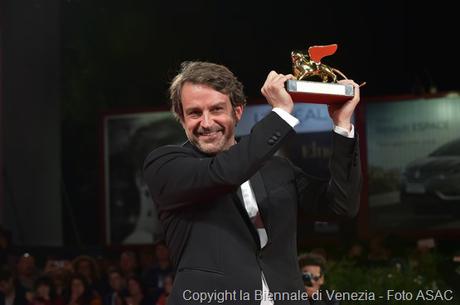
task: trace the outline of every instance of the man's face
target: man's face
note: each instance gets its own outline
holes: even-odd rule
[[[233,110],[230,100],[228,96],[215,90],[208,86],[201,84],[185,83],[182,88],[181,97],[183,113],[182,125],[190,142],[199,148],[202,152],[213,155],[228,149],[235,143],[235,125],[241,118],[243,110],[243,106],[237,106]]]
[[[113,272],[109,274],[109,283],[111,288],[115,291],[121,291],[124,286],[124,280],[122,276],[117,272]]]
[[[20,258],[17,264],[17,271],[19,275],[25,276],[29,276],[33,274],[35,269],[35,258],[30,255],[26,253],[22,256]]]
[[[137,267],[137,262],[135,258],[131,255],[126,253],[122,253],[120,260],[120,268],[125,272],[129,272],[127,273],[134,271]]]
[[[169,250],[166,245],[162,244],[158,244],[155,249],[156,257],[158,259],[165,260],[169,259]]]
[[[311,265],[307,265],[307,266],[302,267],[302,272],[305,273],[311,273],[313,277],[311,281],[312,285],[311,287],[307,286],[305,286],[308,296],[311,296],[314,292],[319,290],[324,283],[324,277],[321,273],[321,268],[318,266]]]
[[[14,285],[13,278],[11,278],[7,280],[1,280],[0,283],[0,292],[7,296],[14,290]]]
[[[141,293],[143,293],[142,292],[141,288],[139,284],[136,280],[130,279],[128,281],[128,290],[131,295],[137,295]]]
[[[91,262],[85,260],[81,260],[83,261],[80,261],[77,267],[77,273],[81,274],[87,278],[87,280],[91,280],[92,276],[92,273]]]
[[[45,284],[42,284],[38,286],[36,290],[36,294],[37,296],[45,299],[49,299],[50,295],[50,293],[51,287]]]
[[[85,291],[85,287],[83,283],[82,283],[80,279],[73,279],[71,283],[71,293],[73,296],[78,297],[82,295]]]

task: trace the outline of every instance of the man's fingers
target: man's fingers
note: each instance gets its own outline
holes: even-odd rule
[[[265,87],[270,84],[284,85],[284,82],[290,79],[292,79],[295,77],[291,74],[286,75],[282,74],[279,74],[275,71],[272,70],[268,75],[263,86],[264,87]]]
[[[268,75],[266,81],[270,81],[277,77],[278,75],[278,73],[276,71],[272,70]]]
[[[276,72],[272,70],[268,75],[266,79],[262,88],[262,89],[267,87],[273,80],[274,79],[277,77],[278,73],[276,73]]]
[[[279,89],[282,85],[283,86],[285,75],[276,73],[275,71],[271,71],[267,77],[267,78],[264,84],[263,88],[265,88],[265,92],[267,92],[267,90]]]
[[[261,89],[261,93],[266,97],[274,94],[276,95],[280,93],[284,90],[284,84],[287,80],[292,79],[295,77],[291,74],[285,75],[280,73],[279,75],[276,71],[271,71],[268,75],[262,88]]]
[[[351,79],[341,79],[343,80],[338,80],[337,83],[342,84],[357,84]]]
[[[359,85],[353,82],[352,84],[354,87],[354,96],[352,100],[352,101],[356,106],[360,100],[360,89]]]
[[[338,81],[339,84],[348,85],[352,85],[354,88],[354,97],[346,103],[349,104],[354,104],[355,107],[360,100],[360,86],[350,79],[343,79]]]
[[[291,74],[286,75],[280,74],[273,80],[274,85],[278,88],[284,88],[284,83],[288,80],[293,78],[295,77]]]

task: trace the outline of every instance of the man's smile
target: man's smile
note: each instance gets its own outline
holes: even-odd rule
[[[220,130],[205,131],[197,132],[197,133],[200,138],[207,139],[213,139],[219,136],[223,135],[223,129],[218,129]]]

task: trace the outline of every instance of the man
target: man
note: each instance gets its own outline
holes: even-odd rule
[[[275,153],[288,138],[295,133],[293,128],[299,121],[290,114],[294,106],[291,98],[284,88],[284,82],[294,76],[270,72],[261,91],[273,108],[272,112],[254,126],[249,136],[235,141],[235,126],[241,118],[245,102],[242,85],[226,67],[204,62],[187,62],[170,86],[172,110],[182,125],[189,141],[181,146],[166,146],[153,151],[144,162],[144,176],[158,210],[167,245],[177,272],[169,304],[232,304],[273,304],[274,293],[304,292],[297,260],[296,231],[297,208],[301,207],[311,214],[355,216],[358,210],[361,179],[358,146],[350,120],[359,99],[359,87],[351,81],[343,81],[355,85],[355,96],[341,107],[330,107],[329,111],[336,127],[333,136],[333,152],[331,160],[331,177],[329,181],[321,181],[307,175],[284,158],[274,157]],[[305,300],[276,299],[274,304],[305,304]]]
[[[24,305],[28,304],[26,297],[26,291],[16,280],[14,276],[12,271],[5,266],[0,266],[0,305]]]
[[[129,250],[125,250],[120,254],[120,258],[119,262],[120,270],[122,274],[126,279],[130,276],[138,276],[139,272],[139,267],[138,258],[135,252]]]
[[[126,281],[121,272],[121,271],[115,268],[111,268],[107,273],[108,275],[108,280],[110,288],[108,293],[104,296],[103,301],[103,305],[115,305],[120,304],[122,299],[126,293]]]
[[[164,242],[160,242],[156,244],[155,249],[156,264],[150,268],[145,271],[142,276],[143,281],[145,284],[148,291],[152,296],[154,300],[157,300],[160,295],[164,292],[164,284],[165,278],[169,275],[174,271],[170,261],[169,250]]]
[[[311,305],[338,305],[339,303],[335,298],[329,297],[329,295],[322,290],[325,282],[325,275],[324,277],[326,261],[325,258],[317,254],[310,253],[300,257],[299,262],[300,268],[302,272],[302,277],[307,294]]]
[[[39,277],[39,273],[35,261],[35,257],[28,253],[24,253],[24,254],[20,256],[16,265],[16,277],[21,286],[29,291],[33,290],[35,281]]]

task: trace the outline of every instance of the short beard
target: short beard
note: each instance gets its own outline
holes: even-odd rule
[[[223,135],[221,139],[222,143],[218,143],[214,142],[207,144],[206,143],[202,144],[198,141],[193,141],[192,144],[193,144],[202,152],[209,155],[215,155],[229,149],[230,148],[225,145],[228,145],[230,139],[229,139],[225,137]],[[208,148],[212,146],[212,149]]]

